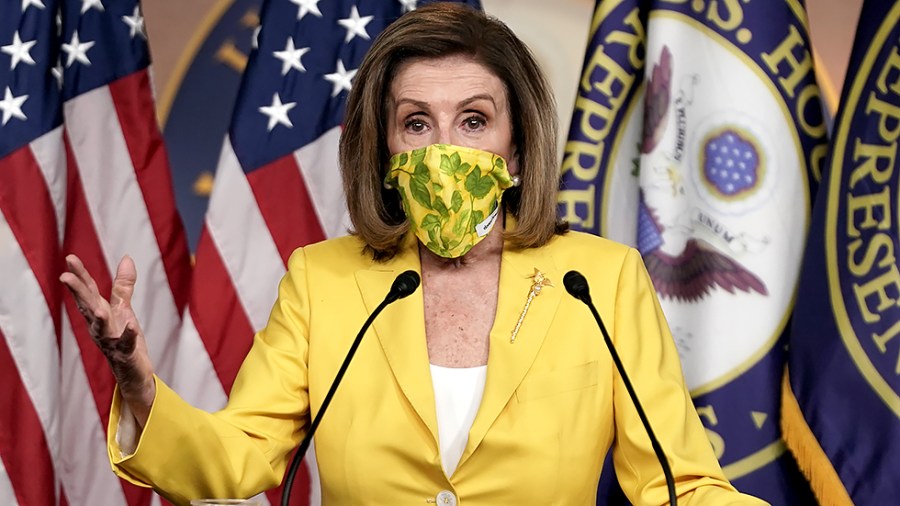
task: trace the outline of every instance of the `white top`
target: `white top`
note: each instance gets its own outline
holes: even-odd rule
[[[449,368],[431,364],[430,366],[435,397],[435,402],[439,439],[439,445],[443,468],[448,477],[453,474],[465,449],[470,431],[483,396],[486,377],[487,366],[482,366],[467,368]]]

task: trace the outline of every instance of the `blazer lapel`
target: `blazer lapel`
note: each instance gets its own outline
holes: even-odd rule
[[[390,305],[373,321],[373,328],[383,349],[390,368],[401,390],[414,410],[432,435],[436,452],[438,440],[436,414],[424,325],[424,305],[421,287],[411,295]],[[408,240],[405,248],[392,260],[384,264],[374,264],[371,268],[356,271],[356,279],[367,310],[370,314],[383,300],[396,276],[406,270],[411,269],[420,272],[420,263],[415,242],[411,246]]]
[[[486,382],[483,398],[469,434],[467,445],[459,464],[460,467],[480,444],[487,432],[506,405],[530,368],[546,336],[565,289],[562,284],[562,273],[555,264],[545,248],[515,251],[505,247],[501,264],[497,312],[491,333]],[[553,285],[544,287],[539,295],[534,297],[521,324],[514,343],[509,341],[525,305],[534,282],[535,269],[540,270]]]

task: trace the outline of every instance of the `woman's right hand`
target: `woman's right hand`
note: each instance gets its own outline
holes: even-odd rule
[[[66,261],[68,270],[59,277],[73,295],[80,313],[84,316],[94,341],[109,362],[123,399],[129,406],[141,427],[145,425],[156,394],[153,366],[149,356],[143,333],[131,306],[131,300],[136,280],[136,270],[133,260],[127,256],[123,257],[118,266],[109,301],[102,297],[95,282],[77,256],[68,254]]]

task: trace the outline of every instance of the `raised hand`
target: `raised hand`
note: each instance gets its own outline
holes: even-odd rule
[[[153,366],[148,353],[143,333],[131,306],[131,300],[136,280],[136,270],[133,260],[127,256],[123,257],[118,266],[109,302],[102,297],[95,282],[77,256],[69,254],[66,258],[68,271],[60,275],[60,281],[65,284],[74,297],[80,313],[84,316],[94,341],[108,361],[118,384],[121,395],[128,404],[142,428],[148,418],[155,394],[155,384],[153,376]]]

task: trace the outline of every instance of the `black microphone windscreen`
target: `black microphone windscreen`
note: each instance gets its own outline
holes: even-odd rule
[[[588,284],[586,279],[580,272],[573,270],[567,272],[564,276],[563,282],[566,289],[569,294],[578,299],[583,300],[590,297]]]
[[[420,277],[418,273],[413,270],[408,270],[397,276],[392,285],[389,293],[395,298],[394,300],[403,298],[413,293],[418,287],[420,283]]]

